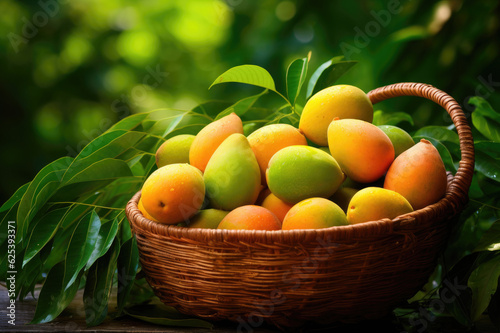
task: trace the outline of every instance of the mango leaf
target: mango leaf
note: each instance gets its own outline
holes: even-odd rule
[[[404,121],[410,123],[413,127],[414,123],[413,119],[410,114],[403,112],[385,112],[381,110],[374,111],[373,124],[377,126],[384,125],[390,125],[395,126]]]
[[[287,93],[288,99],[292,105],[294,105],[304,83],[307,75],[308,67],[308,58],[304,58],[302,59],[297,59],[292,62],[287,69],[286,80]]]
[[[118,229],[118,219],[116,218],[111,221],[101,225],[95,244],[94,248],[86,265],[86,270],[88,270],[94,263],[97,259],[101,257],[106,253],[113,242],[117,233]]]
[[[486,100],[482,97],[474,96],[469,99],[468,103],[476,106],[475,110],[472,113],[472,122],[475,128],[483,135],[490,140],[496,142],[500,142],[500,113],[496,112]]]
[[[496,220],[487,232],[485,232],[479,241],[478,244],[474,250],[474,252],[485,251],[495,251],[500,250],[500,220]]]
[[[87,326],[95,326],[100,324],[106,317],[108,310],[108,302],[111,289],[113,282],[113,278],[116,268],[116,263],[120,249],[119,242],[116,238],[113,243],[113,244],[105,254],[105,255],[99,258],[90,268],[88,272],[85,287],[83,298]]]
[[[161,305],[151,304],[140,304],[125,309],[124,312],[131,317],[159,325],[170,326],[177,326],[197,328],[214,328],[212,323],[196,318],[193,318],[180,313],[172,307],[168,307],[162,304]]]
[[[101,160],[94,163],[80,172],[76,174],[66,181],[63,185],[65,186],[70,184],[93,181],[104,180],[117,179],[122,177],[126,177],[133,176],[126,162],[120,160],[116,160],[111,158],[106,158]]]
[[[124,130],[128,131],[132,130],[138,126],[149,116],[149,112],[145,113],[142,113],[131,115],[125,118],[124,118],[109,128],[106,132],[110,132],[118,130]]]
[[[457,171],[456,167],[453,161],[452,155],[448,149],[442,142],[431,137],[423,136],[413,136],[413,138],[415,142],[419,142],[421,139],[425,139],[429,141],[435,146],[439,153],[444,163],[446,170],[451,171],[454,173]]]
[[[253,65],[242,65],[231,68],[218,77],[211,85],[209,89],[213,86],[217,84],[228,82],[235,82],[248,84],[265,88],[276,92],[275,84],[273,79],[269,72],[263,68],[259,66]]]
[[[110,131],[108,131],[99,136],[94,139],[83,148],[78,154],[75,158],[73,162],[74,163],[91,155],[114,140],[128,132],[126,130],[122,130]],[[65,175],[64,180],[69,179]],[[71,167],[67,169],[71,170]]]
[[[118,312],[121,313],[125,306],[131,290],[133,286],[139,266],[139,254],[135,238],[132,237],[125,242],[121,247],[117,263],[118,275],[118,289],[117,300]]]
[[[254,104],[260,97],[268,92],[268,90],[265,90],[259,94],[242,99],[237,102],[218,114],[215,119],[216,120],[217,120],[230,114],[234,112],[234,113],[240,117],[244,115]]]
[[[16,288],[19,284],[19,288],[16,292],[18,299],[24,299],[30,292],[33,293],[35,285],[39,282],[42,276],[41,271],[42,271],[43,263],[40,254],[38,254],[20,271],[16,277]]]
[[[488,154],[480,150],[475,152],[475,169],[482,174],[491,179],[497,182],[500,182],[500,160],[496,159],[492,157]]]
[[[358,61],[342,61],[343,56],[337,56],[326,62],[321,65],[312,75],[308,83],[307,94],[306,93],[307,98],[308,98],[319,91],[332,85],[342,76],[352,68]]]
[[[74,231],[71,235],[65,258],[65,266],[64,277],[62,281],[64,288],[68,287],[73,284],[79,273],[86,265],[92,254],[99,234],[99,230],[101,226],[101,222],[98,215],[93,211],[88,213],[78,222]]]
[[[16,203],[20,201],[27,190],[30,184],[29,182],[19,187],[16,191],[0,208],[0,213],[2,213],[12,208]]]
[[[475,152],[480,151],[492,157],[492,158],[499,159],[500,157],[500,142],[484,141],[476,141],[474,142]]]
[[[95,144],[93,153],[89,149],[84,149],[85,154],[89,154],[82,158],[82,153],[77,156],[64,175],[63,183],[69,180],[70,178],[79,173],[94,163],[109,158],[115,158],[128,149],[132,147],[146,135],[138,132],[118,130],[120,131],[108,132],[103,135],[103,139],[99,140],[95,139],[91,144]],[[96,141],[101,145],[97,147]]]
[[[28,237],[26,249],[24,257],[22,264],[23,268],[34,256],[38,254],[41,249],[49,242],[56,233],[57,229],[68,209],[67,207],[51,211],[43,216],[35,222],[35,224],[30,228],[31,230],[29,237]]]
[[[79,287],[81,277],[83,276],[83,271],[79,272],[71,284],[68,285],[65,281],[66,263],[63,261],[54,266],[49,272],[45,282],[40,292],[34,317],[30,324],[46,323],[56,318],[69,304],[73,299]]]
[[[213,119],[221,112],[221,110],[227,109],[231,104],[232,103],[228,101],[216,100],[211,100],[213,101],[208,101],[200,104],[195,107],[191,110],[192,112],[205,115],[210,118]]]
[[[498,254],[488,261],[482,264],[473,271],[468,280],[468,285],[472,292],[471,318],[476,322],[482,314],[487,308],[490,302],[492,295],[496,292],[500,275],[500,254]]]
[[[45,166],[35,177],[28,187],[21,200],[17,213],[17,228],[16,241],[21,242],[23,241],[28,229],[29,221],[28,216],[34,216],[40,207],[32,207],[33,200],[37,201],[39,205],[49,199],[46,195],[45,197],[37,196],[39,197],[34,197],[35,190],[49,183],[54,181],[54,175],[57,178],[56,172],[60,172],[64,170],[69,166],[73,159],[70,157],[63,157]],[[50,196],[49,192],[48,196]]]
[[[451,143],[459,144],[459,138],[457,133],[451,130],[450,130],[443,126],[427,126],[422,128],[415,132],[414,136],[424,137],[428,137],[433,138],[441,142],[446,141],[453,142]]]

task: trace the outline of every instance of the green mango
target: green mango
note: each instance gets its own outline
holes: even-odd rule
[[[226,138],[216,150],[210,159],[205,170],[204,177],[206,188],[206,192],[212,207],[228,211],[241,206],[254,204],[260,191],[261,178],[259,165],[247,139],[243,134],[235,133]]]

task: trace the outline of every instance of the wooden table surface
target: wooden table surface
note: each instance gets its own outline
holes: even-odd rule
[[[211,333],[248,332],[248,330],[238,330],[238,325],[231,322],[214,322],[214,329],[173,327],[161,326],[142,321],[128,316],[124,316],[114,319],[107,318],[101,325],[94,327],[87,327],[85,323],[85,314],[83,306],[83,291],[79,291],[70,305],[63,311],[59,317],[49,323],[32,325],[27,325],[33,316],[36,305],[36,300],[30,297],[22,301],[16,301],[16,326],[8,324],[7,307],[9,301],[6,288],[0,285],[0,332],[127,332],[155,332],[178,333],[182,332]],[[386,318],[376,321],[352,325],[338,324],[319,327],[304,327],[298,332],[347,332],[351,333],[362,332],[368,332],[405,333],[403,328],[395,325],[392,318]],[[488,333],[498,332],[485,315],[476,325],[475,329],[469,332]],[[272,333],[281,331],[271,326],[263,326],[251,331],[257,333]],[[462,332],[461,328],[449,328],[444,331],[432,326],[430,332]]]

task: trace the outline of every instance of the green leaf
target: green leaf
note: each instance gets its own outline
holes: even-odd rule
[[[479,150],[475,152],[475,169],[482,174],[491,179],[497,182],[500,182],[500,160],[493,158],[489,154]]]
[[[475,152],[480,151],[487,154],[492,157],[496,159],[500,159],[500,142],[484,141],[476,141],[475,143],[474,141]]]
[[[476,96],[470,98],[468,102],[476,107],[472,114],[472,122],[475,128],[483,135],[490,140],[497,142],[500,142],[500,113],[496,112],[491,106],[485,99],[481,97]]]
[[[358,61],[342,61],[343,56],[335,57],[321,65],[312,75],[308,83],[307,94],[307,98],[308,98],[319,91],[332,85],[342,76],[350,70]]]
[[[61,172],[67,169],[73,159],[69,157],[63,157],[45,166],[35,177],[28,187],[21,200],[17,213],[17,225],[18,227],[16,237],[16,241],[19,242],[23,241],[28,229],[28,227],[30,220],[29,216],[33,217],[38,211],[42,204],[48,200],[51,194],[44,191],[44,196],[35,197],[34,194],[37,189],[42,188],[47,184],[59,181],[58,176],[62,176]],[[34,199],[37,203],[37,206],[32,206]]]
[[[118,289],[117,300],[118,312],[122,312],[126,304],[126,302],[129,297],[139,266],[139,254],[135,238],[129,238],[121,247],[117,265],[118,273]]]
[[[80,220],[71,236],[65,258],[65,268],[63,280],[63,287],[70,286],[76,279],[80,271],[85,267],[91,256],[98,237],[100,226],[101,228],[101,222],[95,211],[91,211]]]
[[[442,142],[447,141],[457,144],[459,144],[459,138],[457,133],[451,130],[450,130],[443,126],[427,126],[418,130],[414,135],[420,137],[427,137],[435,139]]]
[[[374,111],[373,124],[377,126],[384,125],[390,125],[395,126],[404,121],[410,123],[413,127],[414,123],[413,119],[410,114],[403,112],[385,112],[381,110]]]
[[[12,208],[16,203],[20,201],[27,190],[30,184],[31,183],[27,183],[17,189],[15,193],[0,207],[0,213],[4,212]]]
[[[164,305],[146,304],[139,305],[133,306],[124,310],[125,313],[130,316],[147,322],[159,325],[199,328],[214,328],[212,323],[196,318],[193,318],[180,313],[172,307],[168,307]]]
[[[66,270],[65,263],[61,262],[51,269],[48,274],[45,283],[40,292],[34,317],[30,324],[36,324],[49,322],[58,316],[69,304],[73,299],[78,289],[83,272],[80,272],[70,285],[66,285],[64,281],[64,274]]]
[[[116,160],[111,158],[106,158],[96,162],[91,165],[80,172],[76,174],[68,180],[63,184],[65,186],[71,184],[85,182],[89,182],[101,180],[109,180],[132,176],[132,174],[126,162],[120,160]]]
[[[292,105],[294,105],[304,83],[307,75],[308,67],[308,58],[304,58],[302,59],[297,59],[292,62],[287,69],[286,80],[287,93],[288,99]]]
[[[93,265],[95,261],[106,253],[113,242],[117,233],[118,229],[118,219],[116,218],[111,221],[105,223],[101,225],[95,244],[94,248],[86,265],[86,271]]]
[[[127,150],[131,148],[146,135],[138,132],[118,130],[120,131],[108,132],[102,135],[100,140],[96,139],[92,141],[93,149],[95,150],[92,151],[86,147],[75,159],[64,175],[63,179],[63,183],[68,181],[70,178],[84,170],[91,165],[104,159],[115,158]]]
[[[149,116],[149,112],[145,113],[142,113],[131,115],[121,120],[108,129],[106,132],[110,132],[118,130],[124,130],[128,131],[132,130],[141,124],[143,120],[144,120]]]
[[[57,229],[68,209],[67,206],[66,208],[62,208],[51,211],[36,221],[34,225],[30,228],[31,232],[28,238],[27,243],[26,250],[22,264],[23,268],[34,256],[38,254],[41,249],[49,242],[56,233]]]
[[[213,101],[208,101],[200,104],[193,108],[191,111],[195,113],[202,114],[212,119],[214,119],[221,111],[222,110],[226,109],[231,106],[231,102],[227,101],[217,100],[211,100]]]
[[[108,310],[108,302],[111,289],[113,282],[113,278],[116,268],[116,264],[120,249],[119,242],[116,238],[111,248],[90,267],[87,276],[83,298],[87,326],[95,326],[101,324],[106,317]]]
[[[267,70],[259,66],[253,65],[242,65],[231,68],[218,77],[211,85],[209,89],[213,86],[217,84],[228,82],[232,82],[243,83],[261,87],[274,91],[276,91],[274,80]]]
[[[492,296],[497,290],[500,273],[500,254],[498,254],[488,261],[482,264],[473,271],[468,280],[468,285],[472,292],[472,296],[471,317],[474,321],[478,320],[481,315],[487,308],[490,302]]]
[[[485,251],[496,251],[500,250],[500,220],[496,220],[493,224],[483,235],[479,241],[478,244],[474,250],[474,252]]]
[[[448,149],[442,142],[431,137],[417,136],[413,136],[413,138],[415,142],[419,142],[421,139],[425,139],[429,141],[435,146],[439,153],[444,163],[446,170],[451,171],[454,173],[457,171],[456,167],[453,161],[452,155]]]
[[[259,94],[245,98],[240,100],[223,111],[216,116],[215,120],[217,120],[230,114],[234,112],[234,113],[240,117],[244,115],[254,104],[260,97],[268,92],[268,90],[265,90]]]

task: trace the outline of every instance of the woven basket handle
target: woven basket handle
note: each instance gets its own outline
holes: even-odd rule
[[[461,158],[458,169],[448,190],[449,199],[455,203],[455,208],[465,205],[468,200],[468,192],[472,179],[474,168],[474,145],[471,130],[464,113],[458,103],[448,94],[430,85],[419,83],[398,83],[374,89],[367,94],[374,105],[375,104],[389,98],[401,96],[416,96],[428,99],[443,107],[449,114],[457,130],[460,142]]]

